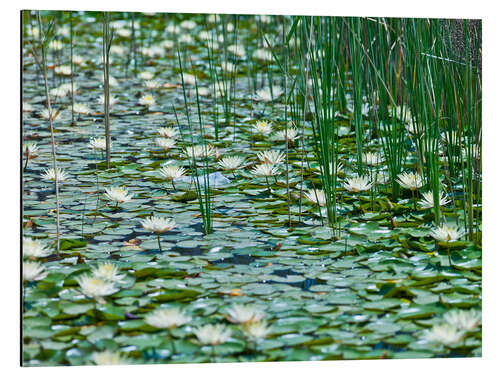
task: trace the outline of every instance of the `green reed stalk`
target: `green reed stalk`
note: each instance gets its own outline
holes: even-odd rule
[[[214,63],[215,61],[213,46],[214,41],[213,34],[214,33],[210,33],[211,38],[207,42],[207,47],[209,67],[210,78],[210,82],[212,89],[212,111],[215,136],[216,141],[220,140],[219,139],[219,121],[217,101],[217,74]],[[206,20],[206,30],[208,34],[209,32],[208,23]]]
[[[357,45],[357,41],[354,35],[360,35],[360,19],[355,17],[350,19],[351,29],[352,33],[349,34],[349,42],[351,62],[351,70],[353,86],[353,92],[354,104],[353,108],[354,112],[354,120],[356,141],[357,161],[357,171],[359,176],[363,175],[362,154],[362,139],[363,135],[362,122],[362,73],[361,69],[362,63],[361,57]]]
[[[106,168],[109,169],[110,167],[110,148],[111,144],[110,131],[110,114],[109,95],[110,97],[109,88],[109,58],[111,45],[113,37],[113,33],[110,29],[109,21],[110,22],[109,12],[103,12],[103,64],[104,86],[104,102],[105,124],[106,150]]]
[[[56,254],[59,259],[60,256],[60,211],[59,188],[59,184],[57,170],[57,158],[53,122],[53,114],[49,92],[47,72],[46,53],[46,48],[53,36],[52,32],[54,23],[54,17],[48,25],[47,30],[44,31],[40,11],[37,11],[37,17],[39,33],[39,44],[41,52],[41,57],[39,58],[34,47],[32,50],[33,55],[43,75],[46,100],[49,114],[49,126],[51,138],[51,150],[53,165],[55,176],[56,210]]]
[[[136,13],[132,12],[130,13],[131,17],[131,26],[132,30],[131,35],[130,46],[133,63],[134,68],[133,73],[135,76],[137,73],[137,66],[136,45],[136,40],[135,19],[135,14]]]
[[[283,64],[286,70],[283,75],[284,86],[284,90],[283,94],[287,99],[285,103],[285,110],[284,108],[285,116],[285,152],[286,158],[285,162],[286,168],[286,187],[288,222],[289,227],[293,226],[292,225],[291,212],[291,199],[290,195],[289,172],[289,153],[288,130],[288,107],[287,82],[287,78],[289,74],[288,69],[288,44],[283,45],[282,54],[282,58]],[[283,21],[282,28],[282,34],[283,40],[285,40],[286,32],[285,28],[285,24]]]
[[[303,75],[309,70],[312,82],[312,94],[313,114],[312,125],[314,145],[314,149],[320,164],[322,185],[325,192],[328,221],[329,226],[334,230],[337,219],[336,196],[338,153],[338,128],[335,124],[335,97],[334,93],[335,77],[338,71],[335,67],[334,52],[339,46],[337,36],[337,19],[329,17],[322,18],[314,17],[302,17],[301,37],[308,49],[302,52],[309,65],[304,69],[299,69],[299,74]],[[307,85],[306,76],[301,79]]]
[[[74,74],[73,53],[73,47],[74,49],[73,42],[73,12],[69,10],[70,26],[70,58],[71,76],[70,78],[71,80],[71,124],[73,125],[75,124],[74,117]]]
[[[403,160],[406,152],[406,137],[404,125],[396,118],[402,114],[396,110],[396,100],[403,100],[404,96],[401,87],[400,74],[403,50],[400,42],[397,37],[390,32],[391,28],[385,19],[381,19],[377,22],[369,21],[365,22],[363,30],[366,34],[365,40],[372,42],[365,46],[352,28],[347,24],[351,37],[355,39],[358,47],[366,58],[367,64],[364,64],[368,77],[367,82],[368,90],[377,92],[379,99],[378,110],[372,111],[372,120],[375,124],[374,133],[380,136],[383,151],[389,172],[392,191],[392,200],[396,199],[399,193],[399,185],[396,179],[401,172]],[[388,104],[392,104],[392,109],[388,112]]]
[[[423,175],[427,185],[433,193],[434,206],[433,210],[436,227],[440,224],[440,206],[439,202],[440,190],[440,174],[439,143],[440,139],[439,124],[441,113],[441,94],[442,88],[439,84],[438,77],[439,72],[436,65],[436,61],[427,57],[425,52],[429,52],[433,45],[432,41],[434,34],[434,22],[424,23],[419,20],[406,20],[402,26],[404,33],[400,36],[405,39],[405,46],[404,66],[402,75],[406,76],[407,104],[411,114],[410,118],[405,118],[405,121],[410,128],[409,133],[414,132],[416,170]]]
[[[212,226],[211,205],[211,198],[209,180],[209,169],[207,151],[208,150],[204,136],[203,125],[201,119],[201,111],[199,103],[198,85],[197,84],[196,73],[195,78],[196,97],[202,144],[204,148],[204,177],[203,196],[199,178],[198,169],[194,152],[191,158],[191,169],[197,193],[201,216],[202,216],[204,230],[205,234],[210,234],[213,230]],[[182,62],[179,49],[178,50],[178,59],[181,76],[185,109],[191,140],[191,146],[194,146],[194,133],[190,116],[185,86]],[[175,113],[179,129],[181,127],[177,117],[177,114]]]

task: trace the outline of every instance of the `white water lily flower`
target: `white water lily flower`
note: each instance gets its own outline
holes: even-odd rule
[[[59,35],[65,37],[69,37],[70,35],[70,28],[67,26],[66,25],[59,27],[57,30],[57,35]]]
[[[110,53],[112,54],[119,55],[124,55],[126,53],[126,49],[122,46],[116,45],[112,45],[110,49]]]
[[[53,108],[52,109],[52,121],[55,122],[65,121],[69,121],[71,117],[71,114],[69,110],[57,110]],[[49,112],[47,108],[42,110],[40,114],[42,118],[46,119],[44,120],[49,120]]]
[[[439,227],[435,228],[430,231],[430,235],[437,240],[443,242],[451,242],[458,241],[466,232],[462,229],[458,229],[458,227],[454,225],[450,225],[445,223]]]
[[[50,95],[55,97],[58,98],[63,98],[67,96],[68,95],[68,91],[65,88],[57,87],[50,90]]]
[[[344,165],[340,162],[336,162],[337,168],[336,172],[338,176],[338,174],[343,172]],[[331,162],[329,164],[329,172],[331,177],[333,174],[334,169],[333,167],[335,163]],[[321,173],[322,168],[320,164],[316,167],[316,171],[317,170]]]
[[[121,203],[128,202],[132,199],[133,195],[133,194],[128,195],[128,190],[124,188],[118,187],[111,187],[105,189],[105,195],[108,199],[117,203]]]
[[[24,144],[23,151],[24,149],[24,154],[28,154],[28,158],[32,159],[33,158],[35,157],[38,152],[38,146],[36,142],[27,142]]]
[[[177,34],[181,31],[178,25],[173,24],[169,24],[166,29],[167,32],[169,33],[173,33]]]
[[[176,226],[176,223],[174,219],[168,218],[158,217],[152,216],[142,220],[140,220],[143,228],[148,231],[153,232],[158,234],[166,232],[170,230]]]
[[[148,89],[156,89],[160,87],[160,85],[158,81],[154,80],[147,80],[142,84]]]
[[[152,80],[154,76],[154,74],[148,71],[144,71],[138,74],[138,78],[139,78],[146,81],[148,80]]]
[[[412,123],[412,115],[410,110],[406,105],[400,106],[402,105],[397,105],[399,106],[394,107],[394,112],[396,117],[402,122],[407,123],[407,124]],[[393,107],[389,107],[389,112],[392,113],[393,109]]]
[[[39,30],[38,27],[33,27],[33,26],[30,28],[28,28],[28,35],[33,37],[37,39],[38,39],[39,34]]]
[[[172,49],[174,46],[174,42],[171,40],[164,40],[160,43],[160,47],[161,46],[165,49]]]
[[[285,141],[286,140],[291,143],[293,143],[298,135],[300,133],[299,132],[295,126],[289,126],[288,129],[283,129],[285,130],[278,131],[277,135],[279,140]]]
[[[89,147],[96,150],[106,150],[106,139],[103,137],[99,138],[91,138],[89,143]]]
[[[257,123],[253,125],[254,130],[259,134],[264,135],[269,135],[271,132],[272,131],[272,127],[271,123],[264,121],[258,121]]]
[[[369,190],[373,185],[373,183],[368,181],[368,178],[365,176],[355,176],[357,177],[349,178],[343,183],[343,187],[347,190],[351,192],[359,192]]]
[[[154,311],[146,315],[145,322],[151,326],[158,328],[166,328],[170,329],[181,326],[191,321],[191,317],[182,310],[178,308],[161,308]]]
[[[164,49],[162,46],[154,45],[149,47],[144,47],[141,51],[144,56],[152,58],[159,57],[163,57],[165,52],[164,53]]]
[[[192,20],[184,20],[178,25],[181,27],[190,30],[194,29],[196,26],[196,22]]]
[[[246,56],[245,50],[243,46],[238,44],[239,45],[231,45],[227,47],[228,52],[229,52],[234,55],[242,58]]]
[[[273,60],[272,52],[266,49],[256,49],[253,54],[252,57],[258,60],[269,62]]]
[[[53,168],[49,168],[51,169],[46,169],[44,170],[44,174],[42,176],[43,179],[48,180],[55,181],[56,177],[59,182],[65,181],[68,177],[63,169],[57,168],[57,172],[55,172]]]
[[[55,119],[58,115],[58,111],[57,111],[52,108],[52,112],[50,116],[48,108],[44,108],[41,112],[40,114],[43,119],[48,120],[52,117],[52,120],[56,120]]]
[[[25,261],[22,266],[23,270],[23,281],[37,281],[42,279],[46,277],[47,276],[47,272],[45,272],[45,267],[41,264],[37,262]]]
[[[380,154],[369,152],[367,152],[362,154],[362,162],[367,165],[374,166],[381,164],[384,160]]]
[[[73,86],[72,86],[71,82],[66,83],[62,84],[58,87],[62,90],[66,90],[66,91],[69,95],[72,91],[73,89],[73,92],[77,90],[79,86],[74,83],[73,82]]]
[[[266,324],[268,323],[262,320],[261,321],[248,323],[242,326],[244,332],[251,340],[258,341],[267,337],[271,331],[271,328]]]
[[[198,340],[201,344],[208,345],[216,345],[224,343],[228,341],[231,337],[231,330],[227,326],[220,324],[211,325],[213,324],[208,324],[204,326],[196,329],[195,328],[194,332]]]
[[[409,133],[416,135],[419,131],[419,129],[416,123],[410,122],[412,123],[407,123],[406,122],[405,127]]]
[[[190,44],[194,43],[194,40],[190,34],[182,34],[178,39],[179,42],[182,43]]]
[[[243,157],[237,156],[227,156],[223,158],[218,162],[219,165],[222,169],[232,171],[230,170],[235,170],[241,167],[245,160]]]
[[[114,352],[106,350],[102,352],[94,352],[91,357],[93,362],[97,365],[103,366],[110,365],[126,365],[130,364],[130,360],[122,356],[120,352]]]
[[[419,205],[423,208],[432,208],[434,207],[434,203],[433,192],[429,191],[422,194],[423,198],[419,201]],[[444,206],[450,203],[451,202],[444,192],[440,192],[439,195],[439,204],[440,206]]]
[[[265,314],[263,311],[253,306],[243,305],[239,304],[235,304],[228,309],[227,308],[227,313],[226,317],[230,322],[240,324],[255,322],[259,321],[264,318]]]
[[[160,169],[160,173],[164,179],[168,180],[172,180],[177,179],[183,177],[186,173],[186,172],[185,168],[177,166],[167,165],[165,166],[164,166]]]
[[[285,154],[281,152],[278,150],[266,150],[257,153],[257,157],[262,163],[267,164],[275,165],[281,163],[285,157]]]
[[[101,54],[100,58],[100,62],[101,64],[105,64],[105,59]],[[112,64],[113,60],[113,59],[110,55],[109,60],[109,64]]]
[[[404,188],[414,191],[422,187],[424,183],[422,178],[419,174],[412,172],[406,173],[408,172],[404,172],[400,174],[399,173],[397,182]]]
[[[211,90],[209,88],[205,87],[198,87],[198,95],[207,97],[211,95]],[[194,91],[193,91],[194,93],[196,92]]]
[[[23,237],[23,243],[22,247],[24,256],[30,258],[41,258],[49,256],[52,252],[52,250],[40,241],[34,240],[30,238]]]
[[[459,330],[467,331],[471,331],[480,323],[481,319],[481,312],[477,310],[452,310],[445,313],[443,317],[446,322],[450,325],[457,328]]]
[[[310,189],[304,193],[304,195],[310,202],[319,204],[319,206],[323,207],[327,204],[325,191],[320,189]]]
[[[219,43],[215,40],[208,40],[206,41],[208,48],[215,51],[219,49]]]
[[[118,82],[116,78],[110,75],[109,78],[109,85],[110,87],[117,86],[118,84]],[[101,75],[101,82],[105,83],[103,82],[105,81],[104,79],[104,75]]]
[[[260,100],[264,101],[269,102],[280,97],[283,93],[282,89],[276,86],[272,86],[272,95],[270,88],[267,87],[256,91],[257,99]]]
[[[124,28],[120,28],[116,30],[116,34],[120,36],[120,37],[127,38],[131,36],[132,32],[130,29]]]
[[[265,177],[273,176],[277,174],[278,174],[278,168],[272,164],[271,164],[263,163],[265,164],[260,164],[254,167],[251,171],[254,175],[261,176],[267,176]]]
[[[110,95],[109,98],[109,105],[112,106],[118,103],[119,101],[119,99],[112,95]],[[103,105],[105,104],[105,97],[104,95],[100,95],[98,99],[98,102]]]
[[[92,268],[92,274],[94,277],[102,279],[106,281],[118,283],[122,282],[122,281],[126,274],[120,274],[120,270],[116,265],[112,263],[107,262],[105,263],[101,263],[96,267]]]
[[[208,14],[206,20],[207,18],[207,22],[211,23],[215,23],[216,21],[220,21],[220,16],[216,14]]]
[[[48,46],[50,50],[51,49],[56,50],[61,50],[63,47],[64,46],[62,42],[58,40],[55,39],[51,41]]]
[[[100,303],[104,303],[105,301],[103,297],[111,295],[117,292],[119,289],[114,283],[91,275],[83,275],[76,279],[84,295],[95,300]]]
[[[221,67],[223,71],[231,73],[236,71],[236,65],[229,61],[228,61],[221,63]]]
[[[218,81],[213,84],[215,85],[211,86],[212,91],[213,90],[215,89],[215,93],[216,97],[225,97],[230,90],[230,82],[226,81]]]
[[[150,94],[146,94],[142,96],[141,97],[139,100],[139,104],[145,106],[151,106],[156,104],[156,101],[154,96]]]
[[[361,106],[361,114],[364,116],[368,116],[370,111],[370,104],[368,103],[363,103]],[[353,103],[348,103],[347,106],[347,110],[352,113],[354,113],[355,110],[354,105]],[[322,90],[321,87],[319,87],[319,90],[322,94]],[[336,91],[333,87],[332,90],[334,94]]]
[[[80,55],[74,54],[72,60],[73,64],[76,65],[81,65],[85,63],[85,61],[84,57]]]
[[[185,148],[184,153],[187,157],[191,158],[210,157],[214,152],[213,146],[211,145],[196,145],[192,146],[189,146]]]
[[[67,96],[68,94],[68,92],[65,87],[57,87],[50,90],[50,95],[56,98],[63,98]]]
[[[90,113],[90,109],[84,104],[80,103],[74,103],[73,108],[73,112],[76,113],[82,114],[86,114]]]
[[[272,19],[272,17],[268,15],[261,15],[257,16],[257,17],[260,21],[261,22],[266,24],[271,23]]]
[[[204,41],[209,40],[211,39],[211,35],[208,31],[204,30],[200,31],[197,35],[199,39]],[[229,46],[228,49],[229,51]]]
[[[183,80],[185,85],[195,85],[196,81],[196,79],[194,75],[193,74],[183,73],[181,77],[181,83],[183,78]]]
[[[425,332],[423,337],[428,341],[434,342],[448,346],[452,345],[456,343],[462,339],[464,335],[464,331],[459,330],[454,326],[447,324],[441,325],[436,325],[432,327],[432,329],[425,331]]]
[[[155,144],[159,147],[163,149],[165,151],[167,151],[171,148],[175,147],[176,143],[176,142],[174,139],[170,138],[155,138]]]
[[[24,101],[22,105],[23,111],[24,112],[30,112],[34,111],[34,108],[31,103],[25,102]]]
[[[178,129],[173,127],[163,127],[158,129],[157,128],[157,133],[161,136],[168,138],[177,138],[179,134]]]
[[[59,75],[70,76],[71,74],[71,66],[67,65],[61,65],[54,68],[54,73]]]

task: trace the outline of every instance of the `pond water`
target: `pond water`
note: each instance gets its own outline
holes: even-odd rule
[[[255,91],[268,86],[269,70],[274,85],[285,86],[277,64],[252,57],[256,48],[266,48],[262,33],[280,37],[280,27],[250,15],[238,19],[238,33],[228,33],[228,44],[240,43],[246,50],[244,56],[231,55],[226,59],[237,66],[230,103],[231,118],[227,124],[222,96],[218,105],[218,140],[215,135],[212,96],[199,96],[205,142],[217,150],[208,159],[208,170],[224,182],[211,187],[213,233],[205,234],[198,201],[190,175],[191,161],[182,151],[191,144],[176,51],[164,41],[178,39],[186,73],[197,75],[199,87],[210,89],[210,62],[220,71],[224,55],[221,46],[212,61],[206,47],[204,16],[191,16],[195,28],[188,24],[173,31],[168,26],[181,23],[174,15],[135,15],[137,54],[131,57],[130,14],[111,14],[116,30],[112,43],[110,73],[114,80],[109,91],[118,101],[110,107],[111,167],[106,169],[102,152],[88,147],[91,138],[104,136],[102,65],[102,25],[99,13],[73,12],[74,55],[80,56],[74,67],[74,102],[88,107],[71,122],[71,95],[51,96],[53,109],[60,112],[54,123],[58,167],[68,175],[60,184],[61,257],[50,256],[42,260],[48,274],[42,280],[24,283],[23,362],[26,366],[95,364],[94,353],[106,350],[118,353],[130,363],[174,363],[216,361],[270,361],[481,356],[481,325],[477,324],[448,346],[430,339],[428,333],[445,322],[445,314],[451,310],[481,311],[482,291],[481,247],[463,239],[452,244],[450,268],[447,249],[432,239],[433,217],[431,209],[413,208],[411,192],[403,190],[395,201],[388,184],[379,184],[370,191],[354,194],[344,189],[341,182],[355,174],[355,132],[351,112],[337,115],[341,129],[339,157],[344,167],[339,175],[337,195],[340,234],[327,226],[326,209],[300,196],[302,191],[321,184],[319,166],[314,154],[311,122],[305,121],[304,134],[288,145],[288,179],[291,203],[288,211],[286,161],[279,163],[276,178],[255,177],[251,169],[260,163],[256,153],[265,150],[287,151],[285,143],[275,134],[287,124],[284,95],[273,101],[259,100]],[[35,19],[25,16],[23,60],[23,100],[31,107],[23,112],[23,140],[37,143],[38,151],[23,173],[23,235],[53,246],[56,232],[54,182],[42,179],[45,169],[52,167],[49,122],[41,116],[46,104],[43,80],[30,49]],[[83,294],[77,280],[102,262],[112,262],[124,276],[115,292],[98,304]],[[50,90],[71,82],[68,76],[57,74],[55,67],[70,64],[69,17],[67,12],[57,19],[55,40],[62,42],[62,50],[48,49],[48,82]],[[261,340],[251,341],[239,325],[228,321],[228,309],[238,304],[263,310],[269,331]],[[181,307],[192,318],[187,324],[168,330],[153,327],[145,322],[146,315],[161,307]],[[231,339],[212,348],[200,343],[193,331],[207,324],[225,324],[231,331]],[[144,229],[140,221],[152,215],[175,219],[175,228],[160,235],[161,251],[155,234]],[[182,133],[166,153],[155,144],[159,127],[177,127],[176,114]],[[194,144],[201,144],[195,87],[186,83],[188,108],[194,129]],[[125,187],[133,199],[117,205],[105,197],[105,189],[113,186]],[[165,181],[159,172],[163,164],[186,167],[186,177]],[[236,154],[245,158],[243,167],[232,172],[223,170],[217,161]],[[381,142],[366,132],[366,150],[382,153]],[[270,135],[257,135],[254,125],[264,119],[274,127]],[[456,212],[452,204],[443,205],[444,217],[454,221]],[[148,107],[139,104],[140,97],[153,94],[156,103]],[[414,166],[410,140],[404,167]],[[154,80],[160,87],[147,89],[144,81]],[[208,24],[222,36],[221,25]],[[454,193],[458,197],[462,190],[457,183]],[[227,17],[227,22],[235,26],[235,18]],[[376,171],[388,171],[383,164]],[[388,199],[396,209],[387,208]]]

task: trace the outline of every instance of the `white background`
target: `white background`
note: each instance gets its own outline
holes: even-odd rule
[[[403,1],[360,0],[340,1],[253,0],[248,2],[221,0],[145,1],[139,2],[111,0],[103,1],[51,1],[6,0],[2,5],[1,40],[1,102],[5,117],[0,120],[2,164],[0,227],[0,273],[1,279],[0,330],[0,368],[4,369],[3,373],[71,374],[120,372],[127,375],[142,371],[151,374],[193,374],[197,373],[214,374],[292,373],[297,374],[410,374],[429,375],[442,373],[463,374],[500,374],[499,287],[499,259],[500,247],[497,239],[500,209],[498,195],[500,191],[499,150],[499,127],[498,112],[500,95],[499,90],[499,13],[492,2],[435,0]],[[483,18],[483,234],[483,359],[392,360],[222,364],[129,366],[125,367],[89,367],[19,368],[20,349],[19,264],[20,218],[20,17],[20,9],[87,10],[211,13],[315,15],[459,18]]]

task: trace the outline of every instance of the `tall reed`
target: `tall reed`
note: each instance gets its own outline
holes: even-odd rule
[[[195,154],[196,153],[192,152],[191,159],[191,172],[194,182],[196,190],[205,234],[209,234],[213,232],[212,221],[212,209],[209,173],[210,171],[208,161],[208,147],[204,135],[203,123],[202,122],[197,80],[196,76],[196,72],[194,72],[195,80],[195,87],[197,110],[201,135],[200,139],[202,143],[203,151],[203,191],[199,179],[198,167]],[[190,134],[191,147],[195,147],[194,136],[194,131],[189,111],[189,104],[187,98],[184,76],[183,66],[179,50],[178,48],[177,52],[183,92],[184,106]],[[175,115],[177,123],[182,135],[182,128],[176,113],[175,111]]]
[[[104,89],[104,103],[105,125],[106,151],[106,168],[109,169],[110,167],[110,148],[111,144],[110,127],[110,109],[109,98],[110,94],[109,89],[109,62],[110,50],[113,37],[113,33],[111,29],[109,24],[110,20],[109,12],[103,12],[103,42],[102,46],[103,60],[103,67]]]
[[[52,18],[45,31],[40,11],[37,11],[37,18],[39,34],[39,47],[41,52],[41,56],[38,55],[34,46],[31,49],[36,62],[43,76],[46,101],[49,117],[49,125],[51,140],[51,151],[53,166],[55,177],[54,181],[56,198],[56,253],[57,257],[60,257],[60,210],[59,187],[59,180],[57,164],[57,157],[55,140],[53,122],[54,115],[51,104],[49,92],[47,72],[46,49],[54,35],[53,32],[54,18]]]
[[[312,119],[313,140],[314,149],[320,165],[322,185],[325,192],[328,223],[333,230],[337,222],[337,173],[339,140],[338,133],[338,127],[335,123],[335,78],[337,74],[336,63],[334,59],[334,50],[339,48],[337,36],[338,19],[327,17],[302,17],[300,32],[303,43],[299,52],[302,57],[299,61],[301,65],[298,70],[301,77],[303,101],[308,102],[310,98],[305,96],[309,82],[306,72],[310,72],[313,114]]]

